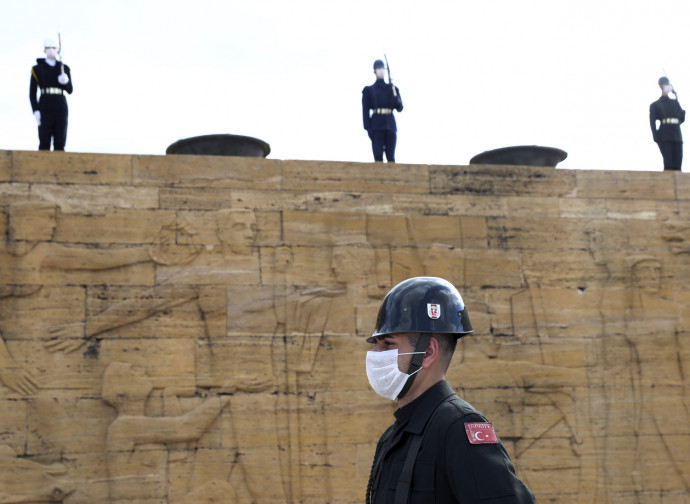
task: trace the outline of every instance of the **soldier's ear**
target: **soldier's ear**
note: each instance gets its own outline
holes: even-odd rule
[[[434,335],[430,339],[425,352],[422,363],[422,368],[426,368],[430,367],[433,362],[438,360],[440,356],[439,349],[439,344],[437,339]]]

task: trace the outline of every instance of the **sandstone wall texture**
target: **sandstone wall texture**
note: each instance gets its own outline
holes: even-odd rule
[[[229,502],[290,503],[361,503],[377,438],[393,419],[394,403],[376,396],[367,383],[363,362],[380,300],[390,287],[411,276],[434,275],[451,280],[463,294],[476,333],[462,339],[447,378],[460,395],[488,416],[512,456],[518,471],[542,503],[687,503],[690,486],[690,177],[683,173],[560,170],[534,167],[393,165],[195,156],[143,156],[0,151],[0,503],[39,502],[158,504]]]

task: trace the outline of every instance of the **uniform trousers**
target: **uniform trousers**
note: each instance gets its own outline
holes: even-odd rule
[[[397,135],[396,131],[390,130],[375,130],[371,132],[372,148],[375,161],[382,162],[384,153],[385,151],[387,162],[395,162],[395,151],[397,139]]]
[[[664,171],[671,170],[680,171],[683,157],[683,143],[674,141],[658,141],[657,143],[662,155],[664,163]]]
[[[38,107],[41,113],[41,123],[38,128],[39,142],[39,150],[50,150],[52,137],[53,141],[53,146],[55,151],[64,151],[66,140],[68,121],[68,111],[66,103],[64,107],[50,108],[46,109],[42,107]]]

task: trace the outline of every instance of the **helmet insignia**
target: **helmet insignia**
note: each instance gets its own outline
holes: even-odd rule
[[[441,314],[441,308],[440,304],[432,303],[427,303],[427,313],[430,319],[431,319],[435,320],[440,318]]]

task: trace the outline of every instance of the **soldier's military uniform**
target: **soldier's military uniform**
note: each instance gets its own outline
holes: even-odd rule
[[[376,82],[372,85],[364,87],[362,93],[363,123],[371,141],[375,161],[382,162],[384,151],[388,162],[395,162],[395,151],[397,140],[397,126],[393,113],[394,109],[399,112],[403,110],[403,106],[399,89],[391,84],[387,84],[384,79],[377,77]],[[374,64],[374,70],[383,69],[385,64],[380,60],[376,60]]]
[[[658,145],[662,155],[664,163],[664,170],[681,170],[683,154],[683,141],[680,126],[685,121],[685,112],[681,107],[677,99],[671,99],[666,93],[650,105],[650,125],[654,140]],[[659,86],[669,85],[669,81],[665,76],[659,79]],[[659,126],[657,130],[656,121],[659,121]]]
[[[491,503],[534,503],[534,498],[530,490],[517,476],[508,454],[485,417],[456,395],[448,383],[444,381],[434,386],[418,398],[395,412],[396,421],[382,436],[377,446],[372,474],[371,491],[373,504],[394,504],[397,490],[406,460],[416,437],[424,436],[412,470],[408,502],[429,504],[440,503],[486,504]],[[467,431],[467,424],[477,427]]]
[[[45,58],[37,58],[37,64],[32,67],[30,86],[30,100],[33,112],[40,111],[40,123],[38,127],[39,141],[39,150],[50,150],[52,138],[54,150],[64,150],[66,141],[68,121],[68,107],[65,95],[73,93],[73,87],[70,68],[58,62],[54,65],[49,64]],[[63,69],[69,80],[66,84],[60,84],[58,78]],[[37,98],[37,94],[40,89],[40,98]]]

